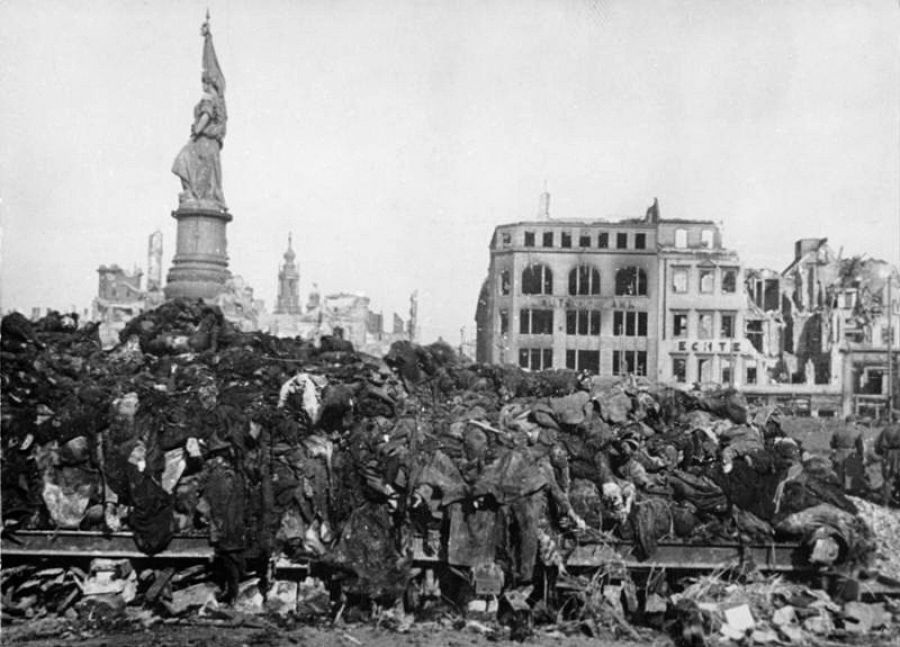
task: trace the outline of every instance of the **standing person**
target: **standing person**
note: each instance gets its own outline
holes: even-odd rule
[[[845,418],[845,424],[834,432],[830,441],[832,466],[844,490],[849,491],[856,489],[860,484],[862,473],[862,461],[864,453],[864,443],[862,431],[856,424],[855,416],[850,415]]]
[[[890,422],[881,432],[876,440],[874,449],[876,454],[880,456],[882,461],[882,473],[883,477],[882,494],[883,505],[888,506],[891,500],[894,488],[900,478],[900,423]]]

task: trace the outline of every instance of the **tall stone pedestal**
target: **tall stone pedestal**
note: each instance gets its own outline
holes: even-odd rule
[[[225,283],[231,276],[228,267],[226,225],[233,219],[229,213],[212,210],[180,208],[171,214],[178,221],[176,251],[167,278],[167,283],[164,290],[167,299],[181,298],[213,300],[225,289]]]

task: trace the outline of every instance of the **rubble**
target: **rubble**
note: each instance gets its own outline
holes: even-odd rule
[[[205,534],[217,557],[213,566],[136,568],[127,560],[94,560],[86,573],[71,565],[41,569],[26,564],[2,569],[3,623],[73,612],[90,621],[117,622],[142,606],[160,617],[254,615],[339,618],[359,607],[386,628],[408,629],[414,610],[447,603],[458,609],[496,609],[498,627],[471,618],[467,627],[525,638],[542,608],[560,630],[639,637],[632,620],[643,616],[680,634],[769,642],[887,623],[888,611],[835,610],[827,596],[778,580],[761,580],[733,589],[720,580],[699,582],[676,594],[659,583],[638,594],[635,583],[614,559],[592,577],[568,570],[568,559],[579,546],[607,547],[618,541],[634,545],[637,559],[652,559],[663,541],[689,546],[720,542],[743,544],[795,541],[802,544],[808,567],[869,568],[872,557],[895,577],[889,560],[900,553],[881,537],[887,518],[866,502],[844,496],[837,478],[808,462],[769,414],[755,416],[735,390],[689,393],[659,387],[638,379],[612,380],[563,371],[530,373],[514,367],[463,364],[448,346],[396,343],[384,360],[356,353],[343,339],[319,344],[237,331],[215,307],[176,299],[129,322],[117,347],[104,351],[96,330],[9,316],[2,321],[2,513],[5,538],[26,530],[74,529],[132,533],[135,548],[149,558],[165,551],[175,536]],[[309,561],[318,579],[279,579],[276,564]],[[416,549],[438,561],[440,570],[416,566]],[[552,582],[560,595],[546,595]]]
[[[858,509],[860,517],[872,528],[875,537],[876,549],[871,566],[882,575],[900,581],[900,510],[893,508],[888,508],[873,502],[855,497],[849,497]]]
[[[672,596],[673,623],[680,627],[682,644],[704,644],[716,637],[743,644],[759,645],[772,644],[820,644],[827,640],[844,639],[865,633],[871,644],[889,644],[896,636],[893,616],[900,608],[890,611],[884,603],[866,603],[855,601],[839,604],[823,591],[810,588],[806,585],[785,580],[782,576],[758,577],[740,583],[724,580],[720,572],[697,579],[682,592]]]

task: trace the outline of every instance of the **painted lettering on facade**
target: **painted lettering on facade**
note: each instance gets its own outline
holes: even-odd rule
[[[679,352],[721,353],[740,353],[742,350],[741,342],[732,340],[681,340],[676,343],[676,350]]]

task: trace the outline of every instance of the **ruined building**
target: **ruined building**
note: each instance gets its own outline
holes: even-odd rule
[[[790,393],[794,400],[805,399],[804,406],[814,414],[823,409],[834,414],[855,412],[880,415],[887,405],[889,391],[888,348],[895,345],[900,309],[895,295],[900,279],[896,269],[883,261],[861,257],[843,258],[830,247],[824,237],[797,240],[794,250],[794,258],[780,274],[770,270],[748,271],[747,288],[749,301],[747,337],[759,351],[759,370],[767,376],[766,386],[755,390],[762,396],[774,397],[780,393]]]
[[[136,266],[130,273],[115,264],[107,266],[102,264],[98,269],[98,292],[92,303],[91,320],[101,322],[101,336],[109,337],[109,343],[114,343],[117,334],[131,318],[162,303],[164,299],[161,280],[162,236],[161,231],[156,231],[148,239],[147,281],[145,289],[142,285],[143,272]]]
[[[746,300],[742,293],[743,276],[737,254],[722,247],[720,230],[714,222],[662,218],[656,201],[643,217],[616,221],[550,220],[546,193],[542,198],[540,219],[497,226],[491,242],[488,276],[483,285],[476,314],[476,359],[491,363],[514,363],[529,369],[568,368],[605,375],[636,374],[667,382],[741,382],[745,362],[756,353],[741,337]]]
[[[662,320],[659,326],[659,363],[657,377],[661,381],[685,384],[720,384],[739,385],[756,381],[755,362],[756,352],[742,334],[747,306],[740,261],[736,252],[723,248],[719,229],[713,222],[676,219],[657,221],[657,254],[660,267],[659,313]]]
[[[413,339],[415,327],[415,314],[413,306],[408,323],[394,313],[392,331],[384,331],[384,315],[370,311],[370,299],[364,295],[341,292],[322,296],[317,285],[313,285],[305,306],[301,305],[299,288],[300,274],[292,244],[292,240],[289,235],[288,246],[278,272],[278,288],[276,305],[273,313],[259,319],[259,328],[272,334],[283,337],[299,337],[315,341],[323,335],[340,334],[360,351],[380,356],[386,353],[392,342],[402,339]]]
[[[751,400],[780,404],[800,413],[839,415],[855,412],[882,415],[891,389],[900,403],[899,379],[889,385],[888,345],[897,346],[900,311],[900,274],[887,263],[870,258],[843,258],[829,247],[826,239],[801,239],[795,244],[793,258],[783,271],[743,268],[736,252],[723,247],[720,229],[711,221],[661,218],[656,201],[643,218],[619,220],[556,220],[549,217],[549,195],[543,194],[537,219],[497,226],[490,244],[490,263],[476,309],[476,357],[484,363],[513,363],[528,369],[578,369],[601,375],[637,374],[684,388],[724,384],[741,388]],[[894,348],[893,375],[898,370]]]

